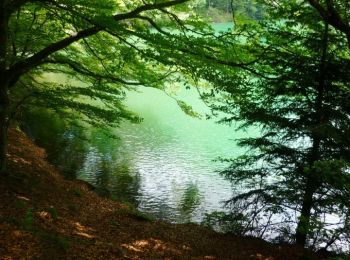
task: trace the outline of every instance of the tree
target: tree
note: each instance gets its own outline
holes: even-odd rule
[[[295,242],[302,246],[321,247],[329,247],[342,242],[349,243],[350,217],[350,177],[349,173],[350,137],[349,83],[350,56],[346,44],[346,38],[321,18],[309,4],[301,5],[296,1],[282,1],[278,4],[265,5],[270,15],[269,21],[258,26],[251,26],[248,35],[236,43],[236,49],[245,49],[245,55],[253,55],[257,58],[244,70],[237,71],[234,87],[224,82],[226,92],[221,104],[217,103],[220,97],[214,97],[213,108],[229,114],[222,122],[242,122],[240,128],[258,127],[262,130],[260,136],[241,139],[239,145],[247,148],[247,153],[229,161],[232,165],[222,173],[236,186],[236,195],[228,202],[232,210],[233,219],[240,224],[239,231],[260,236],[275,236]],[[213,98],[210,93],[206,98]]]
[[[335,0],[337,1],[331,0],[308,0],[309,4],[315,8],[325,22],[331,25],[336,29],[345,34],[347,38],[349,47],[350,49],[350,20],[349,16],[350,12],[350,6],[348,1],[344,0]]]
[[[242,16],[243,19],[252,19],[259,20],[263,19],[263,14],[262,5],[258,2],[260,1],[250,0],[234,0],[236,1],[228,0],[206,0],[206,4],[205,6],[207,10],[213,9],[213,8],[225,13],[231,13],[233,12],[235,16]]]
[[[127,110],[122,104],[125,89],[132,89],[141,85],[162,88],[167,84],[176,84],[184,74],[196,74],[200,67],[204,67],[203,59],[208,60],[217,45],[217,36],[213,34],[211,28],[203,23],[188,9],[190,5],[183,5],[189,0],[147,1],[112,1],[108,0],[91,2],[66,0],[62,1],[49,0],[45,1],[25,0],[5,0],[0,3],[0,165],[1,171],[6,170],[7,129],[10,121],[16,114],[19,108],[26,109],[31,105],[48,107],[55,112],[74,117],[80,114],[86,122],[93,124],[106,125],[118,122],[123,119],[138,120],[137,116]],[[48,72],[64,74],[66,79],[59,83],[48,79]]]

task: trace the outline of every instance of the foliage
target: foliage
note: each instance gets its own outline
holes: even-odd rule
[[[124,98],[125,94],[121,87],[125,85],[149,85],[159,78],[145,66],[137,50],[131,47],[132,43],[124,43],[125,32],[118,35],[121,39],[117,40],[109,34],[102,33],[71,45],[59,53],[54,53],[27,74],[23,75],[20,83],[23,87],[18,90],[20,98],[26,97],[28,101],[37,106],[47,107],[67,117],[71,115],[76,118],[77,114],[68,113],[67,108],[82,113],[84,120],[94,125],[98,123],[102,125],[119,122],[122,118],[134,121],[138,120],[136,116],[125,109],[121,102]],[[24,6],[22,10],[10,20],[10,32],[14,31],[11,39],[15,55],[10,59],[14,61],[38,52],[66,35],[74,34],[88,26],[84,20],[92,19],[82,16],[88,14],[86,8],[93,8],[93,5],[81,9],[79,14],[75,12],[77,3],[66,3],[71,6],[69,10],[62,6],[50,7],[45,5],[31,4]],[[116,8],[109,5],[105,6],[97,3],[93,23],[112,23],[108,18]],[[55,75],[47,76],[46,72],[61,73],[60,79],[56,80]],[[28,30],[25,25],[31,21],[31,26]],[[118,27],[114,29],[120,31],[127,29]],[[115,74],[122,75],[121,79]],[[140,26],[148,30],[144,25]]]
[[[47,155],[47,159],[59,169],[66,178],[74,179],[76,176],[76,171],[81,167],[86,153],[86,141],[88,137],[87,132],[87,126],[76,120],[73,121],[62,118],[53,111],[49,109],[41,108],[33,108],[22,111],[18,118],[21,123],[20,125],[22,130],[41,147],[45,147],[45,151]],[[74,157],[69,155],[74,154]]]
[[[201,1],[194,1],[195,9],[197,13],[205,17],[213,22],[238,22],[246,20],[254,20],[259,21],[264,18],[264,13],[263,6],[260,1],[252,0],[237,0],[233,1],[229,0],[205,0]]]
[[[241,213],[235,214],[233,212],[229,213],[217,211],[210,213],[206,214],[206,215],[202,223],[205,227],[209,227],[213,229],[224,233],[228,233],[236,235],[243,235],[245,234],[249,231],[245,229],[244,224],[244,223],[248,221],[248,217]]]
[[[257,127],[261,129],[261,135],[257,137],[239,139],[239,145],[247,148],[248,152],[240,157],[230,160],[231,166],[221,173],[232,182],[236,194],[228,203],[235,215],[240,214],[245,216],[242,222],[247,234],[279,239],[283,236],[290,242],[295,241],[302,246],[307,245],[311,247],[335,247],[349,243],[350,182],[349,169],[349,132],[350,118],[349,103],[350,93],[348,89],[350,79],[347,72],[350,68],[349,52],[346,48],[346,38],[323,21],[316,11],[308,4],[301,5],[298,1],[282,1],[278,6],[266,0],[266,8],[270,19],[260,25],[254,24],[244,25],[235,29],[237,34],[243,31],[241,40],[233,44],[247,57],[251,56],[252,62],[244,69],[216,84],[227,93],[203,95],[212,100],[212,108],[229,114],[222,119],[222,123],[241,122],[240,128]]]
[[[9,122],[23,111],[40,107],[49,109],[72,124],[79,118],[88,124],[102,128],[119,125],[124,119],[138,123],[141,119],[122,104],[127,91],[134,90],[141,86],[153,87],[160,89],[170,88],[180,82],[186,82],[187,78],[196,78],[196,74],[215,50],[217,43],[217,37],[210,26],[206,25],[191,9],[191,5],[188,0],[150,1],[93,1],[88,4],[69,0],[61,2],[51,1],[9,1],[1,2],[0,25],[0,75],[3,80],[0,87],[0,119],[1,123],[0,134],[0,166],[3,171],[7,144],[6,131]],[[192,113],[190,108],[180,103],[185,110]]]
[[[315,9],[323,20],[327,23],[331,25],[337,30],[345,35],[347,39],[348,43],[348,48],[350,48],[350,26],[349,9],[350,7],[348,1],[342,0],[331,1],[329,0],[308,0],[307,2]]]

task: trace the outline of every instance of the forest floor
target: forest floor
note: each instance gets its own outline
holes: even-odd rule
[[[45,151],[37,146],[20,131],[11,129],[9,133],[8,176],[0,176],[0,259],[179,259],[301,259],[305,253],[309,256],[302,259],[320,259],[321,257],[297,247],[288,245],[275,245],[259,239],[221,234],[195,224],[172,224],[161,221],[152,220],[143,214],[127,206],[112,200],[98,196],[86,183],[77,180],[73,181],[64,179],[56,169],[46,161]]]

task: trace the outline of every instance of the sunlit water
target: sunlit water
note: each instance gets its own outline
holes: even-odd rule
[[[71,130],[56,134],[54,142],[47,136],[45,129],[34,129],[38,124],[32,124],[29,131],[36,140],[46,148],[52,161],[71,174],[94,185],[99,192],[108,194],[117,199],[132,203],[142,211],[150,213],[161,219],[179,223],[191,221],[200,222],[206,214],[218,210],[222,210],[222,202],[230,198],[232,194],[231,184],[217,173],[228,165],[214,161],[217,157],[231,158],[244,153],[242,149],[237,147],[235,139],[252,135],[256,131],[244,132],[236,132],[233,127],[218,124],[213,120],[193,118],[185,114],[173,99],[160,90],[142,87],[138,92],[128,92],[126,103],[129,109],[138,113],[144,120],[139,124],[124,123],[113,131],[121,140],[109,138],[100,133],[98,129],[89,130],[89,141],[79,139],[75,133]],[[211,112],[200,99],[198,93],[193,89],[184,89],[177,93],[177,97],[193,106],[194,110],[203,115]],[[218,24],[216,30],[226,30],[231,25],[223,24]],[[53,129],[50,123],[47,127]]]
[[[214,119],[209,120],[193,118],[185,114],[173,99],[160,90],[142,87],[138,92],[128,92],[126,104],[130,110],[137,112],[144,120],[139,124],[133,124],[125,122],[118,128],[112,130],[120,139],[115,139],[105,136],[99,129],[89,128],[85,131],[89,138],[81,139],[82,128],[72,128],[66,129],[61,120],[49,113],[35,113],[27,117],[25,127],[28,134],[47,150],[49,160],[55,164],[68,176],[84,180],[95,186],[98,193],[123,201],[132,203],[142,211],[150,213],[160,219],[178,223],[189,222],[201,222],[206,213],[224,210],[222,202],[230,198],[232,194],[232,188],[230,183],[217,173],[228,165],[215,161],[218,157],[233,158],[245,152],[236,145],[236,139],[244,137],[255,136],[260,132],[256,129],[251,129],[247,132],[235,131],[235,127],[215,123]],[[203,103],[195,89],[182,89],[176,96],[194,107],[195,111],[203,115],[210,113],[210,109]],[[218,24],[216,30],[225,30],[231,26],[227,24]],[[61,82],[63,76],[49,75],[54,80]],[[338,219],[331,216],[327,216],[328,221],[336,223]],[[340,244],[340,248],[347,248]]]
[[[147,88],[143,88],[140,93],[129,93],[127,103],[130,108],[144,118],[142,124],[125,123],[115,132],[121,139],[115,152],[115,160],[109,170],[108,180],[104,180],[106,186],[118,197],[123,192],[130,193],[140,210],[151,213],[160,218],[175,222],[194,221],[200,221],[206,213],[221,209],[222,201],[229,199],[231,195],[231,184],[216,173],[227,165],[212,161],[218,157],[232,157],[244,152],[237,147],[232,139],[248,135],[247,133],[235,132],[233,128],[226,125],[219,125],[212,120],[196,119],[184,114],[173,99],[158,90]],[[88,181],[95,185],[101,185],[98,176],[102,172],[99,166],[102,162],[104,154],[98,154],[98,148],[92,147],[86,156],[83,168],[78,173],[78,178]],[[208,108],[201,102],[197,93],[193,90],[183,90],[182,96],[186,98],[187,102],[194,105],[194,109],[202,113],[209,112]],[[121,174],[129,178],[117,178]],[[127,182],[121,186],[122,181]]]

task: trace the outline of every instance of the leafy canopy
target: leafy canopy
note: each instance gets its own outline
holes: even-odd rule
[[[248,129],[253,126],[261,129],[261,135],[257,137],[249,137],[239,140],[239,145],[247,148],[246,154],[234,159],[227,159],[232,165],[221,173],[232,181],[236,194],[228,203],[232,211],[230,219],[236,223],[232,225],[235,232],[297,243],[303,246],[333,248],[349,245],[350,224],[349,219],[350,206],[349,143],[350,112],[349,107],[350,59],[346,36],[323,20],[317,11],[309,4],[299,1],[265,1],[269,18],[258,25],[242,25],[244,29],[237,26],[234,33],[241,34],[232,45],[238,49],[243,57],[249,57],[253,61],[245,66],[245,70],[239,70],[233,75],[217,80],[217,87],[225,92],[205,94],[206,98],[211,101],[214,110],[227,113],[227,117],[221,119],[223,123],[241,122],[240,127]]]
[[[41,106],[73,118],[79,115],[88,123],[102,126],[117,123],[124,119],[135,121],[141,120],[136,115],[126,109],[122,103],[125,97],[125,90],[135,90],[139,85],[161,89],[183,84],[188,80],[196,79],[198,73],[209,61],[211,56],[220,45],[211,27],[202,22],[191,9],[191,3],[185,4],[186,0],[161,1],[87,1],[67,1],[8,1],[4,9],[9,14],[5,59],[7,80],[11,101],[10,118],[15,116],[19,109]],[[179,106],[191,115],[196,115],[189,106],[178,100]],[[207,70],[216,65],[212,63]]]

